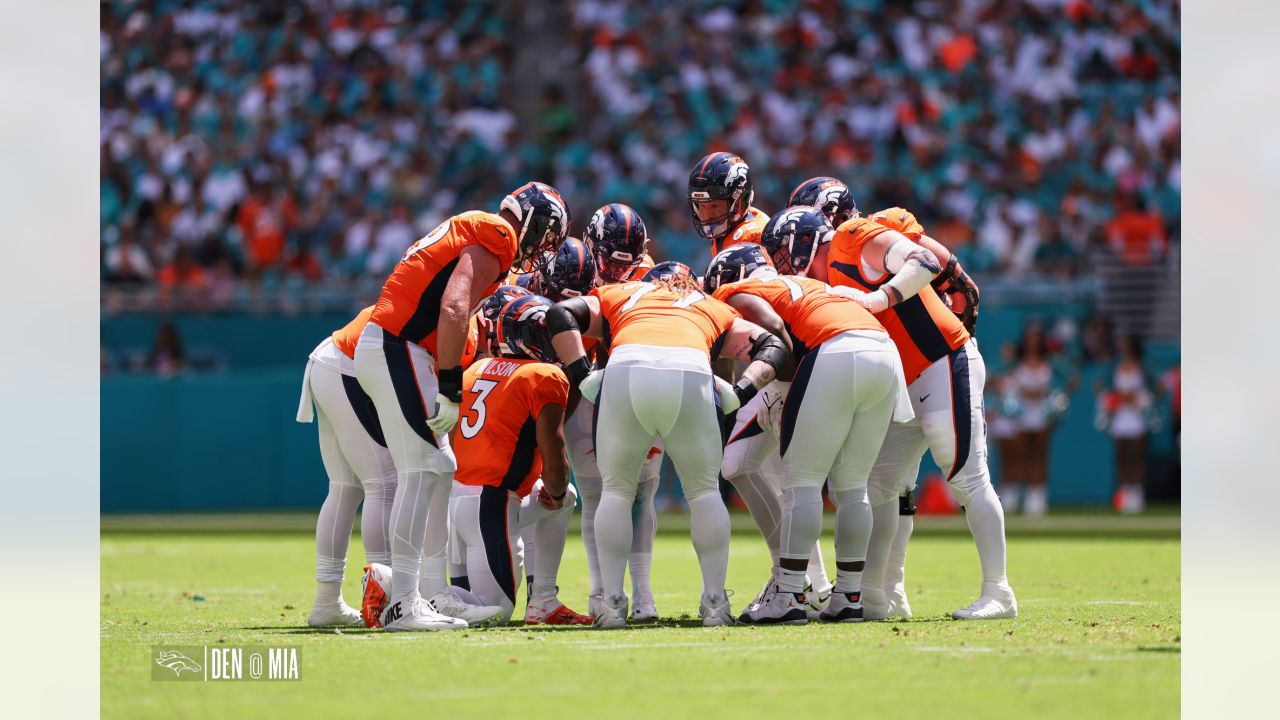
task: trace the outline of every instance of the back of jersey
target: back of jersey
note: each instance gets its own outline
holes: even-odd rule
[[[696,291],[683,294],[658,284],[643,281],[597,287],[590,293],[600,301],[607,343],[613,348],[629,344],[669,347],[685,347],[709,353],[740,315],[732,308],[720,301]]]
[[[912,382],[931,364],[966,343],[970,336],[958,319],[945,305],[931,286],[926,285],[920,292],[876,316],[895,342],[902,358],[907,382]],[[896,221],[910,233],[919,225],[911,215],[902,211],[898,213],[889,212],[883,219],[885,224],[865,217],[854,218],[842,224],[832,240],[828,258],[830,284],[843,285],[873,293],[893,277],[888,273],[873,275],[863,263],[862,250],[869,241],[882,233],[897,229]]]
[[[537,447],[536,419],[548,404],[566,405],[569,391],[568,380],[562,371],[553,365],[532,360],[501,358],[489,358],[476,363],[464,372],[459,422],[450,439],[458,464],[455,480],[466,485],[499,487],[526,496],[542,472],[542,460]]]
[[[794,353],[798,359],[827,340],[843,332],[855,330],[884,330],[883,326],[866,310],[850,299],[829,292],[827,284],[817,280],[795,276],[776,276],[751,278],[720,286],[714,293],[716,298],[727,302],[733,295],[741,293],[759,297],[770,305],[783,321],[790,336]]]
[[[483,247],[498,258],[501,274],[493,279],[484,294],[491,294],[504,277],[516,254],[517,243],[514,231],[506,221],[490,212],[471,211],[453,217],[442,223],[408,249],[385,283],[370,319],[374,323],[408,342],[420,344],[436,355],[436,334],[442,295],[464,248],[470,245]]]

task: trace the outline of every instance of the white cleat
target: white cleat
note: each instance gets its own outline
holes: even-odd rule
[[[884,620],[895,617],[892,613],[893,608],[884,591],[880,589],[865,586],[861,595],[862,616],[864,620]]]
[[[599,612],[595,613],[593,624],[596,628],[605,629],[625,628],[627,620],[628,600],[625,595],[602,596],[599,603]]]
[[[652,594],[637,594],[632,601],[632,608],[630,616],[630,620],[634,622],[649,622],[659,620],[659,615]]]
[[[336,605],[320,606],[313,606],[308,617],[308,625],[312,627],[353,626],[364,626],[364,621],[360,612],[340,601]]]
[[[764,603],[778,590],[775,577],[771,575],[762,588],[758,595],[749,602],[745,611],[750,611]]]
[[[388,632],[403,631],[432,631],[465,629],[469,626],[465,621],[439,614],[418,593],[414,592],[394,603],[389,604],[381,615],[380,623]]]
[[[588,614],[594,616],[598,616],[602,613],[603,599],[603,591],[596,591],[588,595]]]
[[[1016,599],[1011,588],[1006,582],[998,583],[984,582],[981,596],[975,602],[968,606],[957,610],[952,613],[952,617],[959,620],[1015,619],[1018,614]]]
[[[817,620],[822,612],[827,608],[832,596],[833,590],[833,586],[828,586],[824,589],[820,590],[815,590],[810,582],[806,587],[804,593],[806,601],[806,613],[807,617],[810,621]]]
[[[831,597],[828,607],[819,616],[819,620],[826,622],[839,622],[843,623],[862,622],[864,618],[864,607],[861,601],[860,593],[852,593],[834,592]]]
[[[884,593],[888,603],[888,617],[895,618],[910,618],[912,615],[912,611],[905,593],[905,587],[901,584],[897,584],[887,588]],[[864,597],[864,608],[865,606],[865,595]]]
[[[761,601],[753,604],[738,617],[738,623],[760,625],[803,625],[808,623],[806,594],[789,592],[775,587]]]
[[[704,627],[716,627],[737,624],[730,608],[727,590],[720,593],[709,595],[704,594],[701,598],[699,611]]]
[[[475,605],[465,602],[451,591],[445,591],[434,594],[427,602],[433,610],[441,615],[462,620],[472,627],[479,627],[504,622],[505,610],[499,606],[489,606]]]

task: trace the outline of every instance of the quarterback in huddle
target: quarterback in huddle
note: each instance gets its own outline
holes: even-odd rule
[[[950,253],[903,207],[862,216],[847,185],[832,177],[814,177],[795,188],[772,217],[759,208],[748,162],[733,152],[712,152],[693,164],[685,191],[693,230],[709,244],[712,260],[701,274],[678,262],[654,262],[646,223],[631,205],[605,203],[574,236],[568,202],[549,184],[529,181],[503,198],[495,213],[475,209],[452,216],[408,248],[371,305],[315,348],[306,365],[298,421],[316,423],[330,490],[317,520],[316,595],[308,621],[313,627],[360,624],[392,631],[439,631],[510,623],[524,587],[523,624],[619,627],[660,618],[651,583],[657,517],[653,504],[667,457],[689,508],[691,541],[702,573],[697,611],[703,625],[847,623],[911,616],[905,585],[906,548],[914,525],[913,491],[923,452],[930,451],[968,522],[983,567],[978,599],[952,614],[959,621],[1017,617],[1017,603],[1006,575],[1004,517],[987,469],[983,399],[986,369],[973,337],[980,299],[977,286]],[[726,581],[733,543],[721,480],[738,490],[771,555],[763,588],[734,612]],[[355,513],[359,506],[366,565],[358,610],[343,599],[341,588]],[[564,567],[566,539],[578,506],[586,567]],[[822,562],[823,501],[834,504],[834,572]],[[562,596],[558,579],[585,571],[586,597]]]

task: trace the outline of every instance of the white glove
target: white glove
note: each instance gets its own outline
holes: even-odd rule
[[[436,397],[437,411],[435,415],[427,420],[428,427],[438,436],[447,435],[454,427],[458,421],[459,411],[459,405],[443,395],[438,393]]]
[[[764,430],[771,431],[776,435],[780,435],[785,398],[789,390],[790,382],[775,381],[766,386],[761,392],[763,407],[756,417],[757,424]]]
[[[602,385],[604,372],[601,370],[593,370],[585,377],[579,385],[579,389],[584,399],[593,404],[596,402]]]
[[[731,383],[717,376],[713,376],[716,391],[721,402],[721,412],[727,415],[737,410],[741,405],[734,387]]]
[[[887,294],[882,290],[868,293],[846,286],[834,286],[830,289],[833,294],[851,299],[873,314],[881,312],[889,308],[889,300]]]

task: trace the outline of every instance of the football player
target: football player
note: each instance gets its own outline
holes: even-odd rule
[[[501,606],[500,622],[510,620],[521,575],[521,534],[528,529],[533,542],[525,544],[523,563],[531,579],[525,625],[590,624],[592,618],[571,611],[557,597],[556,579],[576,498],[575,489],[568,483],[561,426],[570,388],[563,372],[552,363],[556,361],[543,318],[551,301],[533,295],[513,298],[501,309],[496,327],[497,356],[479,361],[464,372],[461,420],[451,437],[458,464],[449,511],[456,545],[451,553],[466,557],[469,590],[481,603]]]
[[[647,252],[648,236],[644,222],[635,210],[625,204],[613,203],[599,207],[589,222],[584,237],[591,248],[599,286],[638,280],[655,264]],[[593,436],[596,408],[591,401],[584,399],[572,404],[565,428],[571,466],[582,500],[582,535],[588,561],[590,584],[589,613],[598,614],[603,590],[595,538],[595,519],[604,483],[597,462]],[[660,446],[650,449],[638,488],[634,519],[632,549],[627,562],[633,588],[631,621],[657,620],[658,614],[650,580],[653,547],[656,537],[656,513],[654,500],[659,484],[662,456]],[[607,350],[594,338],[584,338],[584,344],[596,367],[603,368],[608,358]]]
[[[553,342],[571,383],[597,404],[596,447],[604,488],[595,520],[595,535],[605,593],[595,625],[608,628],[626,625],[628,601],[622,583],[632,539],[631,510],[646,459],[656,438],[661,438],[679,476],[690,510],[692,540],[701,565],[703,584],[699,612],[706,627],[734,623],[725,587],[730,533],[728,512],[717,489],[721,452],[715,398],[730,412],[768,383],[789,355],[780,339],[739,316],[732,308],[703,294],[695,281],[685,276],[664,280],[601,286],[587,296],[557,303],[546,315]],[[751,363],[734,386],[712,375],[710,359],[721,354]],[[607,369],[592,371],[581,337],[605,338],[607,328],[611,356]]]
[[[388,278],[355,350],[355,368],[359,382],[375,403],[397,472],[397,488],[391,519],[393,587],[381,622],[387,630],[428,630],[464,627],[467,619],[485,620],[450,592],[446,581],[447,509],[451,479],[457,465],[447,437],[457,421],[462,389],[462,355],[471,309],[495,289],[510,267],[525,265],[559,244],[567,234],[570,218],[566,204],[554,187],[531,181],[504,198],[497,214],[475,210],[451,217],[411,246]],[[425,595],[419,588],[420,574]]]
[[[910,423],[892,423],[869,479],[869,495],[875,521],[864,572],[863,615],[870,619],[911,615],[904,588],[905,539],[895,542],[900,522],[909,534],[912,521],[909,500],[923,452],[928,449],[947,479],[951,494],[962,507],[979,553],[983,580],[978,600],[953,612],[955,619],[1016,618],[1016,598],[1007,580],[1003,511],[992,486],[987,462],[983,399],[985,365],[963,322],[945,304],[933,286],[939,276],[950,275],[957,291],[968,293],[953,256],[944,261],[930,248],[924,232],[911,213],[895,207],[867,219],[856,214],[839,226],[831,242],[810,246],[767,248],[780,272],[791,272],[848,288],[844,291],[876,316],[897,345],[903,364],[915,417]],[[896,567],[886,569],[892,551]]]
[[[584,241],[568,236],[553,252],[544,252],[533,271],[525,273],[512,273],[508,278],[509,283],[523,288],[534,294],[543,296],[555,301],[586,294],[594,286],[596,279],[596,265],[590,249]]]
[[[805,624],[808,620],[804,593],[809,555],[822,530],[822,484],[830,477],[830,496],[837,508],[835,532],[837,567],[835,593],[818,619],[836,622],[862,621],[861,578],[872,519],[867,497],[867,478],[896,407],[899,420],[910,419],[898,353],[881,325],[857,303],[829,291],[827,284],[806,278],[779,275],[760,246],[743,244],[725,249],[712,260],[705,278],[706,289],[750,320],[787,340],[798,364],[793,381],[785,371],[785,404],[759,416],[760,424],[778,429],[784,471],[781,550],[775,590],[743,612],[739,622],[765,624]],[[800,213],[784,212],[772,218],[761,239],[766,246],[778,246],[788,235],[805,234],[810,242],[833,231],[823,215],[811,207]]]

